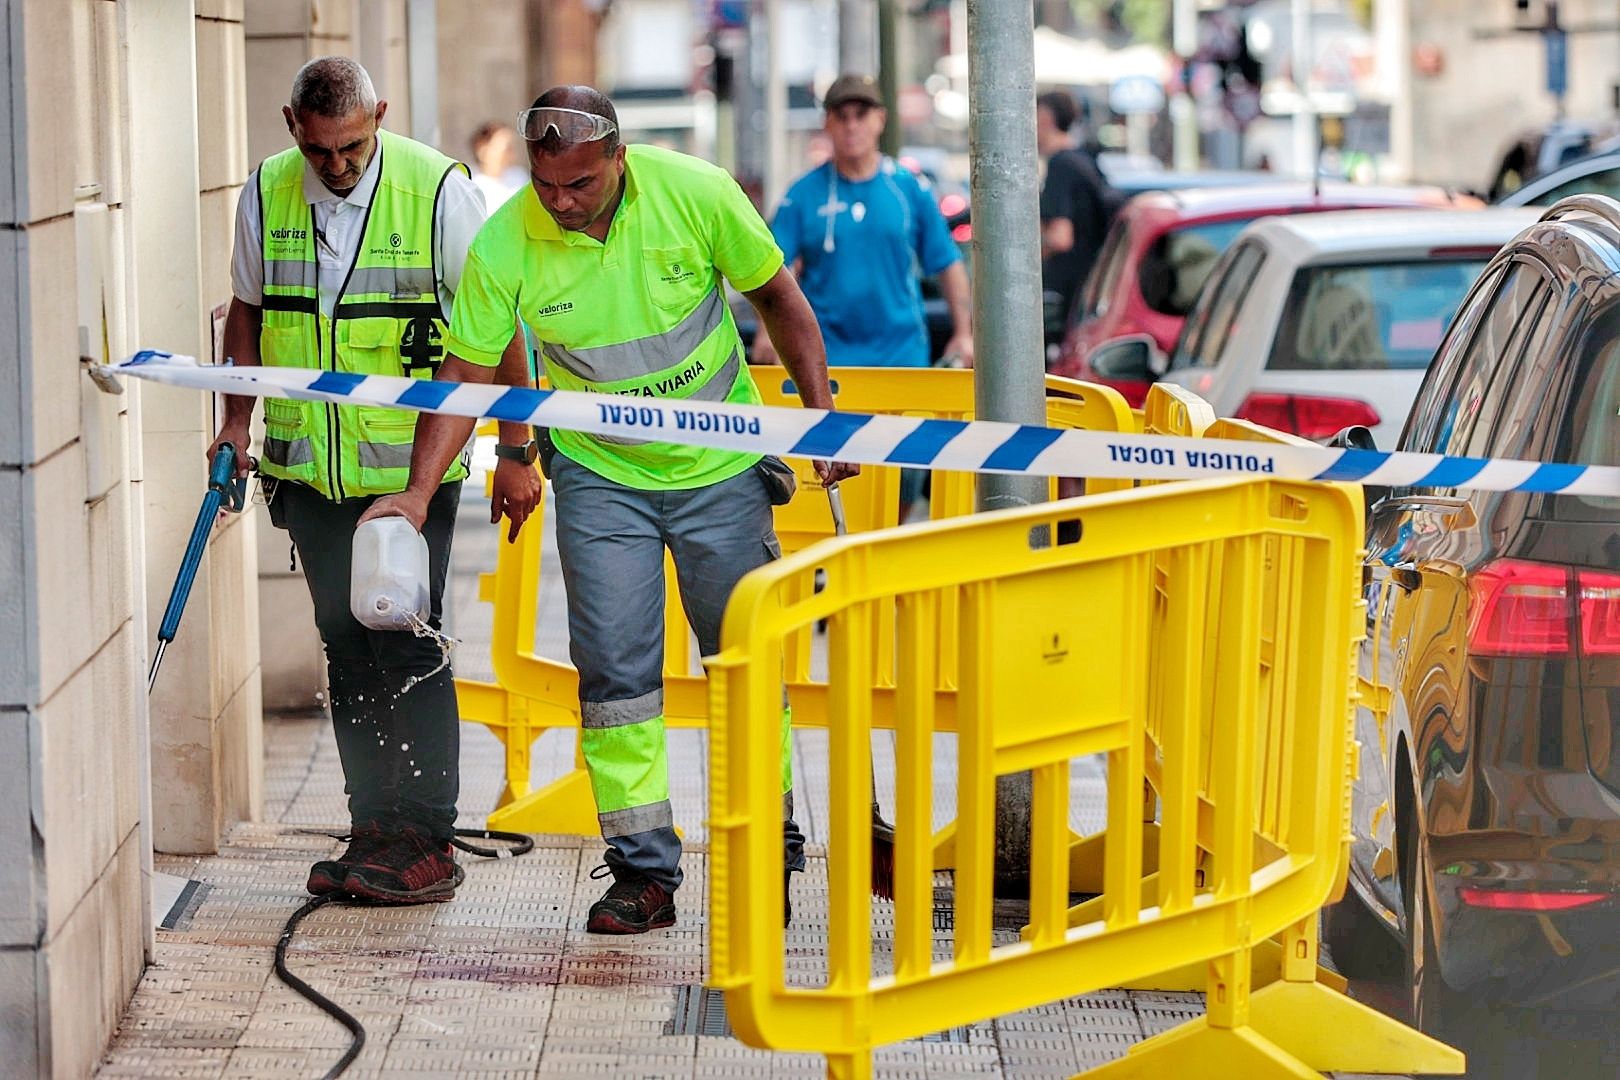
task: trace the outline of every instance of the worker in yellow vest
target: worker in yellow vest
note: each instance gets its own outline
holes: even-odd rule
[[[284,117],[296,146],[266,159],[249,179],[239,200],[225,348],[234,363],[430,378],[443,362],[445,333],[471,240],[485,219],[483,200],[463,165],[422,144],[379,128],[386,110],[364,69],[350,58],[332,56],[312,60],[297,73]],[[350,553],[358,519],[377,497],[400,491],[408,480],[416,417],[396,410],[268,398],[259,466],[273,523],[288,530],[305,574],[327,660],[331,712],[349,798],[352,836],[342,856],[315,863],[306,884],[313,895],[341,892],[379,902],[414,903],[449,899],[463,876],[451,853],[459,779],[459,717],[451,673],[433,637],[368,629],[349,613]],[[437,630],[465,459],[459,446],[434,479],[424,526],[431,566],[431,627]],[[536,504],[540,489],[531,471],[515,463],[498,470],[496,509]],[[228,397],[217,442],[247,450],[254,398]],[[520,338],[498,348],[504,371],[528,372]]]
[[[450,356],[437,379],[489,383],[518,313],[537,339],[553,387],[708,402],[760,403],[720,279],[742,292],[759,312],[807,408],[832,408],[821,332],[765,223],[730,174],[695,158],[650,146],[621,144],[613,103],[589,87],[559,87],[542,94],[517,125],[526,144],[532,184],[495,212],[472,244],[446,346]],[[774,460],[750,453],[555,431],[547,471],[553,484],[558,546],[568,599],[571,656],[579,672],[582,743],[614,882],[588,912],[587,931],[633,934],[674,923],[681,848],[671,815],[662,693],[664,551],[672,552],[686,614],[706,655],[717,652],[723,608],[741,576],[780,554],[771,514]],[[402,494],[375,504],[367,515],[399,514],[422,526],[437,482],[470,430],[470,420],[432,415],[419,424],[410,484]],[[786,715],[782,729],[785,873],[803,868],[803,837],[794,822]],[[855,474],[857,466],[817,462],[824,484]]]

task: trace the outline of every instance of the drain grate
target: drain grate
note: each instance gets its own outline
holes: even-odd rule
[[[722,991],[697,985],[676,986],[672,1017],[664,1024],[663,1035],[696,1035],[722,1037],[733,1037],[727,1014]],[[970,1042],[970,1028],[961,1026],[923,1036],[918,1041],[929,1043],[966,1044]]]
[[[664,1035],[698,1035],[728,1037],[732,1035],[721,990],[688,984],[676,987],[673,1016],[664,1026]]]
[[[159,925],[160,929],[182,931],[188,929],[198,909],[212,888],[210,884],[196,880],[189,880]]]

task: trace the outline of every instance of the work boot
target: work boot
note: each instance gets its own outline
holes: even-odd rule
[[[345,883],[345,890],[355,897],[384,903],[409,904],[445,901],[453,898],[456,887],[464,880],[464,871],[454,859],[448,843],[435,840],[425,830],[413,825],[405,825],[399,832],[387,838],[387,842],[351,868]]]
[[[352,826],[347,849],[338,858],[318,861],[312,866],[306,885],[307,890],[311,895],[318,896],[343,891],[350,871],[354,865],[364,860],[386,843],[386,838],[379,827],[372,821]]]
[[[634,874],[616,880],[589,910],[586,929],[590,933],[621,935],[644,933],[649,930],[673,925],[677,919],[672,894],[659,884],[642,875]]]

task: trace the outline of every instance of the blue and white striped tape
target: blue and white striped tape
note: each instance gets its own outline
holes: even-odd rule
[[[1174,479],[1258,475],[1292,479],[1357,481],[1383,485],[1541,492],[1620,497],[1620,467],[1555,464],[1195,438],[1054,429],[991,421],[960,421],[467,384],[289,368],[205,366],[188,357],[148,349],[104,370],[109,373],[226,394],[387,406],[477,418],[489,418],[588,433],[782,455],[943,470],[1109,478]]]

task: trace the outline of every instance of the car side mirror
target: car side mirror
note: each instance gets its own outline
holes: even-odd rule
[[[1376,442],[1369,428],[1363,425],[1350,425],[1340,430],[1331,437],[1327,444],[1331,448],[1377,451]]]
[[[1368,428],[1362,425],[1351,425],[1342,429],[1329,439],[1327,445],[1332,448],[1366,451],[1377,451],[1376,441]],[[1365,505],[1369,509],[1388,494],[1390,490],[1388,486],[1363,484]]]
[[[1167,370],[1167,359],[1150,337],[1138,334],[1111,340],[1094,351],[1089,359],[1089,366],[1097,375],[1108,378],[1153,382]]]

